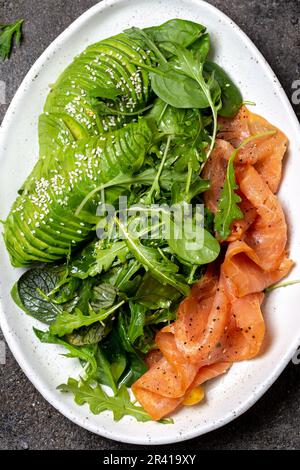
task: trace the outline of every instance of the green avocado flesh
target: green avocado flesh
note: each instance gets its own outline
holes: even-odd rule
[[[129,119],[125,114],[138,111],[146,106],[150,91],[149,75],[132,62],[152,66],[151,52],[142,50],[138,41],[123,33],[90,46],[82,53],[65,69],[51,89],[46,101],[43,114],[39,117],[39,137],[40,157],[32,171],[20,190],[20,194],[13,206],[4,226],[4,238],[13,266],[27,266],[35,262],[52,262],[66,256],[72,247],[75,247],[87,238],[94,227],[94,220],[100,197],[97,193],[89,200],[79,217],[75,216],[75,211],[85,197],[98,186],[123,173],[130,175],[140,167],[151,140],[151,131],[146,122],[128,123]],[[96,111],[101,100],[119,114],[101,115]],[[117,158],[122,154],[122,159]]]
[[[77,245],[85,240],[94,227],[89,221],[96,213],[97,207],[101,200],[101,194],[96,192],[90,199],[78,216],[75,215],[76,210],[86,196],[100,185],[122,174],[131,175],[140,168],[150,143],[152,134],[147,122],[142,120],[100,137],[95,137],[81,140],[61,151],[57,151],[56,157],[43,162],[43,176],[38,177],[38,171],[34,169],[33,174],[24,186],[24,190],[14,204],[5,224],[4,239],[14,266],[26,266],[35,262],[51,262],[68,255],[70,248]],[[118,158],[122,151],[122,159]],[[39,160],[36,166],[40,167]]]

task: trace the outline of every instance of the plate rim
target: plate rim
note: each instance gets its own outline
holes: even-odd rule
[[[231,411],[215,422],[203,424],[200,429],[185,431],[184,435],[180,435],[175,439],[170,439],[166,436],[152,437],[151,442],[145,442],[144,438],[140,439],[137,435],[136,439],[128,438],[124,434],[120,434],[116,431],[100,430],[88,420],[79,417],[68,411],[60,401],[49,396],[48,388],[44,386],[42,381],[35,374],[11,334],[2,303],[0,298],[0,325],[4,337],[13,355],[21,369],[29,380],[43,397],[50,404],[64,416],[77,425],[95,434],[123,443],[145,445],[162,445],[185,441],[200,436],[224,426],[238,417],[248,410],[261,398],[276,380],[291,360],[300,343],[300,333],[293,343],[291,343],[280,363],[272,369],[265,379],[258,387],[255,394],[237,406]],[[6,135],[6,130],[14,114],[14,109],[23,93],[45,61],[74,31],[93,16],[113,5],[122,4],[128,0],[103,0],[84,12],[53,40],[31,67],[22,81],[7,110],[0,127],[0,147]],[[235,33],[240,36],[255,56],[259,58],[261,67],[263,67],[267,76],[272,76],[273,86],[277,91],[285,107],[284,112],[289,115],[291,122],[300,135],[300,124],[286,93],[273,70],[257,47],[242,29],[227,15],[213,5],[203,0],[192,0],[220,17],[235,28]]]

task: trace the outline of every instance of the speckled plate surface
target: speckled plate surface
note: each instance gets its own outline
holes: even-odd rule
[[[31,69],[19,89],[6,115],[0,133],[0,219],[5,218],[20,186],[35,162],[38,154],[37,121],[48,91],[48,84],[53,82],[70,61],[89,44],[117,33],[133,25],[143,27],[161,23],[173,17],[188,19],[205,24],[211,34],[215,61],[224,66],[242,90],[244,98],[256,102],[256,111],[284,131],[290,139],[290,144],[280,196],[288,218],[291,257],[297,262],[289,278],[300,278],[300,225],[298,203],[300,196],[299,176],[300,172],[300,129],[299,124],[285,94],[269,66],[249,39],[229,18],[212,6],[200,0],[105,0],[84,14],[53,42]],[[1,239],[0,256],[0,289],[1,301],[0,324],[12,352],[27,376],[45,398],[64,415],[79,425],[93,432],[118,441],[141,444],[162,444],[184,440],[206,433],[225,424],[247,410],[271,385],[290,360],[300,341],[300,317],[299,313],[300,287],[296,285],[292,287],[275,291],[268,298],[263,307],[267,325],[267,336],[262,354],[256,360],[235,364],[227,375],[208,384],[205,403],[197,407],[183,409],[174,415],[174,424],[166,426],[155,423],[138,423],[132,418],[127,417],[115,424],[109,411],[97,416],[90,414],[87,406],[78,407],[70,395],[57,392],[56,386],[79,373],[79,366],[76,360],[61,357],[62,349],[58,346],[40,344],[32,332],[32,326],[41,326],[16,307],[10,297],[10,289],[23,270],[12,268]]]

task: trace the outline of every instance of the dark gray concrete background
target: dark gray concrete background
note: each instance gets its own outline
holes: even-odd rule
[[[24,375],[8,350],[6,366],[0,365],[0,449],[134,449],[142,447],[117,443],[92,434],[70,422],[44,400]],[[300,449],[300,396],[299,392],[300,380],[300,366],[290,364],[278,380],[260,401],[248,412],[225,427],[202,437],[172,446],[164,446],[163,449],[182,451],[208,449]],[[292,82],[300,77],[300,0],[211,0],[210,2],[228,14],[249,36],[259,48],[268,61],[279,78],[290,99],[292,94]],[[21,47],[14,51],[10,60],[4,63],[0,61],[0,79],[7,83],[7,105],[0,105],[0,123],[9,103],[26,73],[34,62],[57,35],[82,13],[98,1],[91,0],[0,0],[0,24],[22,18],[26,20],[24,27],[24,40]],[[300,118],[300,106],[297,111]]]

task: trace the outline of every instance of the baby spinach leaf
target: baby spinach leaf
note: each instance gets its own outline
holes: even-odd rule
[[[162,24],[162,25],[146,28],[143,30],[160,46],[158,47],[163,47],[163,43],[167,42],[171,42],[182,47],[188,47],[193,43],[205,32],[206,28],[205,26],[187,20],[177,19],[172,19]]]
[[[209,53],[210,47],[210,37],[208,33],[204,34],[200,37],[200,38],[195,41],[189,49],[196,52],[198,57],[201,62],[205,62]]]
[[[109,362],[105,356],[100,346],[98,346],[97,353],[96,352],[97,368],[97,379],[101,384],[109,386],[113,391],[115,395],[117,393],[117,389],[115,381],[111,370],[111,366]]]
[[[210,147],[207,154],[207,158],[209,157],[213,149],[215,142],[217,130],[217,118],[218,112],[221,106],[221,102],[220,98],[221,90],[218,84],[214,78],[214,73],[206,80],[203,73],[203,62],[201,62],[201,53],[196,51],[192,51],[178,47],[173,50],[177,57],[174,67],[178,72],[187,76],[194,80],[198,85],[201,91],[204,95],[212,112],[213,120],[213,130]]]
[[[145,307],[141,306],[136,307],[132,307],[130,318],[127,317],[126,312],[120,312],[118,319],[118,333],[122,346],[127,353],[127,365],[124,373],[121,378],[119,383],[130,387],[138,378],[146,372],[147,368],[144,361],[134,347],[134,341],[143,334],[143,328],[145,317]],[[137,332],[134,331],[134,320],[137,320]]]
[[[67,384],[63,384],[58,387],[59,390],[63,392],[70,392],[74,394],[75,402],[79,405],[88,404],[90,409],[93,414],[98,414],[106,410],[112,411],[115,420],[118,421],[126,415],[130,415],[143,422],[151,420],[151,417],[144,411],[142,407],[135,405],[130,401],[130,397],[126,387],[122,385],[114,396],[107,395],[100,385],[92,386],[90,382],[79,382],[72,378],[69,378]]]
[[[50,300],[47,296],[57,285],[60,280],[60,276],[54,269],[44,268],[34,268],[24,273],[13,287],[11,293],[13,299],[17,305],[29,315],[44,323],[49,324],[54,321],[56,317],[63,309]]]
[[[88,326],[94,323],[103,321],[115,312],[122,304],[123,306],[124,300],[106,310],[104,308],[97,313],[90,309],[89,315],[84,315],[80,309],[76,308],[74,313],[69,313],[64,311],[57,315],[56,319],[50,326],[50,330],[51,334],[57,335],[60,337],[73,332],[75,330],[83,326]]]
[[[221,95],[222,105],[218,112],[222,116],[227,117],[231,117],[235,115],[242,105],[243,101],[242,95],[239,89],[233,82],[225,71],[217,64],[213,62],[207,61],[204,65],[204,70],[211,75],[214,74],[214,77],[220,86],[221,90]]]
[[[127,353],[128,361],[126,369],[119,382],[120,386],[125,385],[130,388],[134,382],[135,382],[147,371],[147,367],[143,359],[136,353]]]
[[[173,302],[177,301],[181,296],[177,289],[170,285],[163,285],[156,279],[152,276],[150,272],[147,272],[144,276],[141,284],[139,288],[136,293],[134,300],[140,304],[143,305],[149,309],[153,310],[169,308]],[[149,315],[147,315],[146,319],[147,323]]]
[[[159,130],[165,135],[171,135],[173,136],[184,133],[185,117],[185,110],[173,107],[169,105],[160,99],[156,99],[155,103],[151,111],[147,116],[148,118],[152,118],[155,120]]]
[[[215,260],[218,256],[220,252],[220,246],[218,242],[200,223],[196,223],[195,218],[191,222],[187,221],[183,224],[181,223],[178,227],[178,223],[170,220],[170,235],[167,240],[169,246],[171,250],[183,264],[200,265],[207,264]]]
[[[179,108],[200,108],[204,109],[208,107],[209,103],[206,96],[196,82],[190,78],[174,69],[174,68],[170,62],[167,66],[160,66],[150,72],[151,83],[153,91],[157,96],[170,105]]]
[[[140,336],[137,340],[135,344],[135,348],[144,355],[145,355],[150,351],[157,348],[156,344],[155,343],[155,337],[157,330],[158,329],[151,327],[153,326],[145,326],[143,336]]]
[[[120,378],[124,372],[127,364],[126,353],[122,346],[121,341],[117,328],[114,328],[105,340],[101,343],[102,350],[109,362],[111,367],[111,371],[114,379],[117,384]]]

